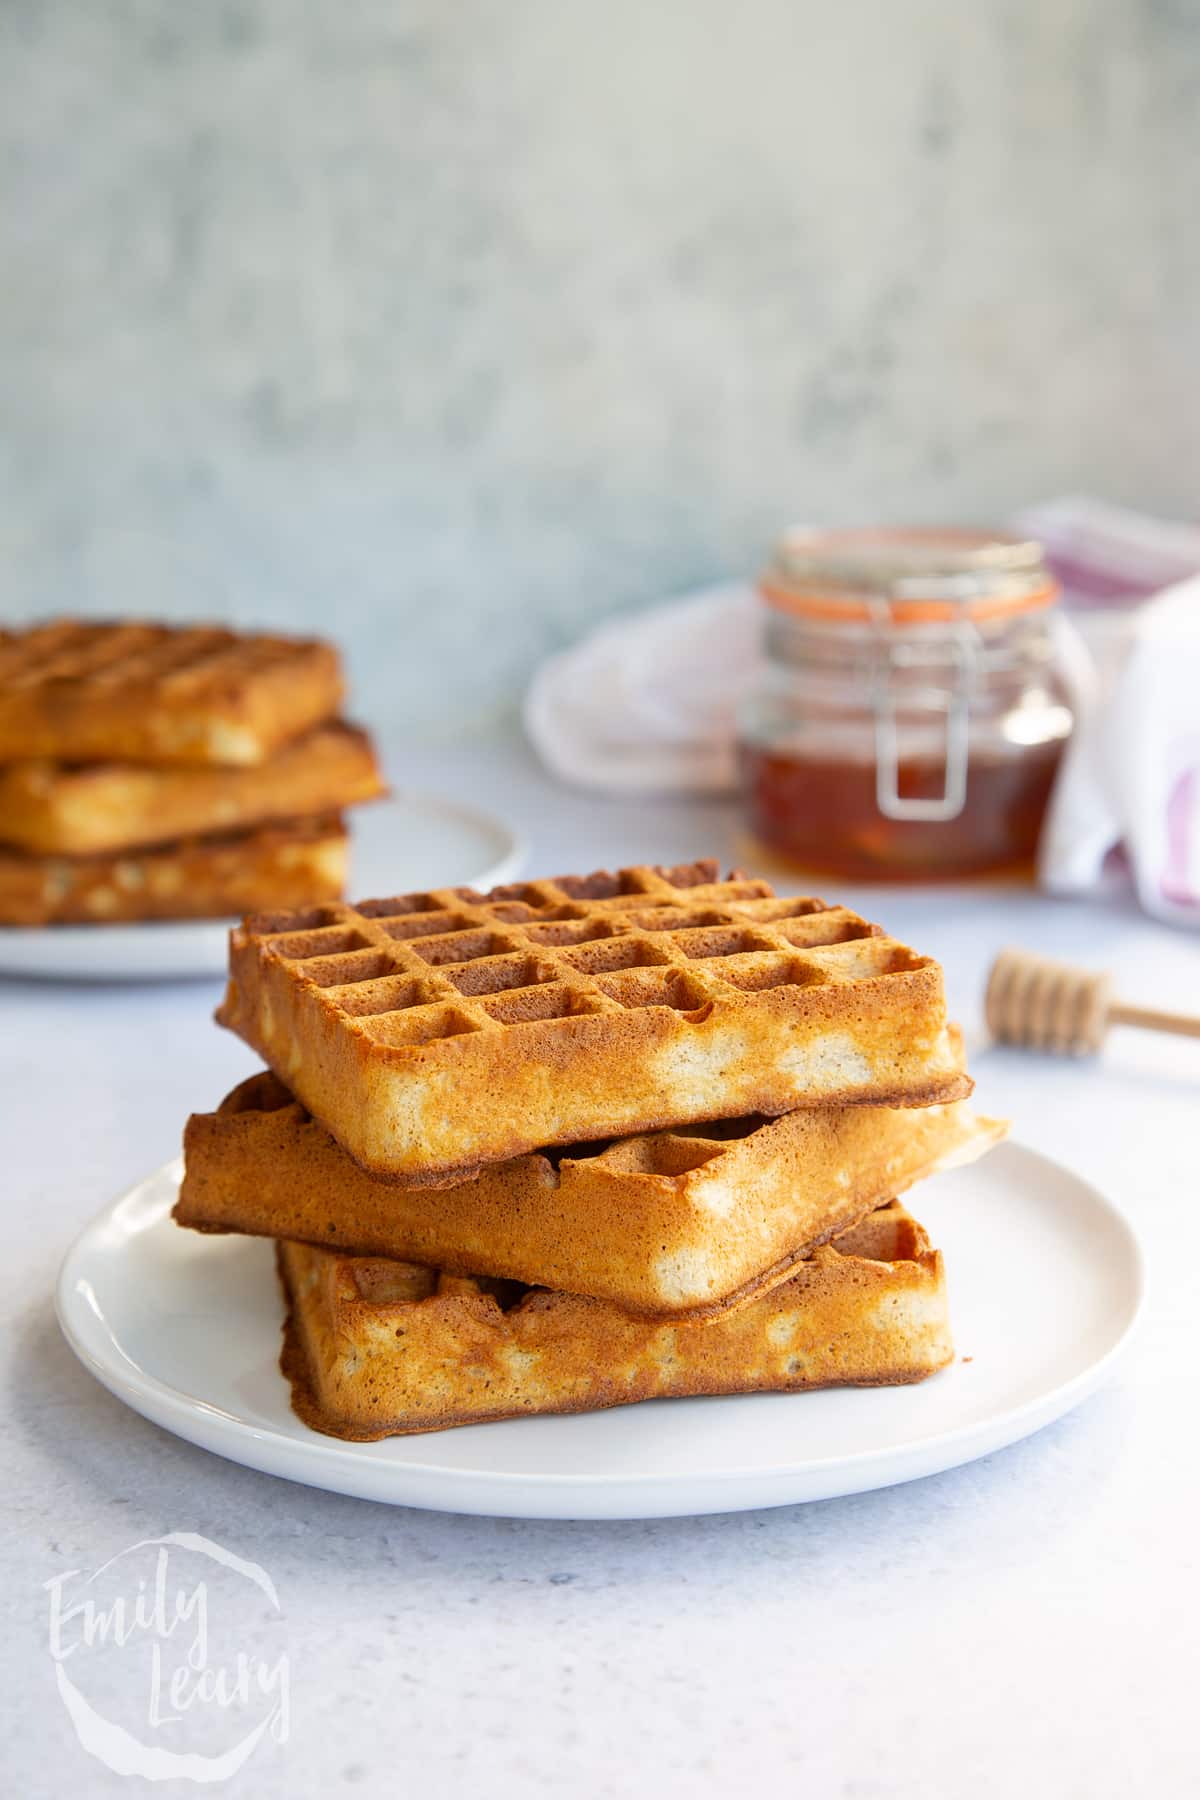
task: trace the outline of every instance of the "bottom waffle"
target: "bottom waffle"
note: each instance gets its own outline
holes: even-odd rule
[[[348,838],[339,814],[330,814],[241,833],[189,839],[143,851],[73,858],[29,855],[0,849],[0,926],[37,926],[61,923],[98,923],[227,917],[270,907],[300,905],[337,899],[345,885]]]
[[[787,1281],[730,1316],[711,1323],[666,1324],[628,1316],[606,1303],[509,1283],[450,1276],[414,1264],[341,1255],[286,1240],[278,1244],[279,1267],[289,1306],[281,1365],[291,1385],[293,1409],[308,1426],[339,1439],[368,1440],[528,1415],[589,1411],[654,1398],[913,1383],[944,1367],[953,1357],[941,1254],[901,1204],[893,1201],[799,1265]]]

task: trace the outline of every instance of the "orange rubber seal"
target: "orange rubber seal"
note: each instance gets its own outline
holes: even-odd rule
[[[990,595],[959,603],[946,600],[878,597],[893,624],[900,625],[995,619],[1039,610],[1053,604],[1060,592],[1058,583],[1050,579],[1035,589],[1009,594]],[[835,623],[854,622],[874,623],[878,615],[872,601],[847,593],[845,597],[816,590],[798,590],[767,574],[758,581],[758,591],[769,607],[800,617]]]

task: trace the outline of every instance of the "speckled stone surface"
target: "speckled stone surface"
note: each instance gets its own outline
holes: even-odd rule
[[[58,1258],[98,1207],[174,1152],[184,1114],[212,1102],[253,1067],[249,1051],[210,1023],[216,983],[123,988],[0,982],[5,1228],[0,1284],[5,1479],[0,1488],[0,1665],[6,1790],[27,1800],[142,1792],[83,1754],[55,1689],[43,1582],[97,1564],[151,1533],[197,1531],[268,1570],[278,1592],[283,1625],[259,1617],[247,1642],[280,1630],[291,1662],[292,1728],[287,1744],[262,1743],[227,1791],[273,1800],[360,1794],[439,1800],[783,1794],[837,1800],[1181,1797],[1194,1789],[1194,1672],[1199,1651],[1195,1517],[1200,1451],[1195,1422],[1196,1265],[1190,1251],[1200,1046],[1120,1032],[1097,1064],[1058,1063],[998,1050],[975,1058],[981,1104],[1016,1118],[1020,1135],[1110,1190],[1134,1219],[1150,1257],[1151,1299],[1142,1335],[1114,1382],[1073,1414],[1018,1446],[937,1478],[859,1497],[739,1516],[629,1524],[520,1523],[396,1511],[288,1485],[217,1460],[145,1423],[103,1392],[75,1362],[56,1331],[50,1298]],[[844,895],[943,955],[954,1008],[971,1028],[989,955],[1005,941],[1114,966],[1145,1001],[1200,1009],[1196,943],[1125,908],[1050,903],[1016,886],[909,895]],[[725,805],[625,805],[557,791],[512,747],[442,755],[395,754],[415,782],[506,810],[533,839],[530,871],[735,850],[732,810]],[[115,1658],[104,1704],[136,1710],[144,1699],[144,1661]]]
[[[989,0],[827,5],[799,0],[582,7],[553,0],[376,0],[300,9],[284,0],[100,0],[78,7],[14,0],[0,11],[0,546],[7,612],[144,610],[334,628],[351,643],[360,703],[371,716],[431,730],[511,698],[536,659],[597,616],[751,566],[789,520],[994,519],[1051,493],[1085,489],[1168,513],[1193,513],[1200,446],[1200,238],[1194,228],[1200,11],[1178,0]]]

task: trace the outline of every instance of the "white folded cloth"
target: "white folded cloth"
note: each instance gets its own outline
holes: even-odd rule
[[[1032,509],[1013,521],[1017,529],[1043,541],[1072,613],[1057,624],[1065,673],[1075,695],[1079,724],[1068,749],[1044,830],[1039,861],[1041,883],[1054,892],[1102,892],[1112,883],[1116,852],[1123,852],[1143,906],[1160,917],[1200,924],[1200,580],[1180,580],[1200,570],[1200,529],[1157,521],[1090,498],[1070,498]],[[736,708],[761,667],[761,603],[749,581],[716,586],[610,623],[541,665],[526,696],[525,722],[532,741],[552,771],[578,786],[628,794],[722,792],[736,786]],[[1097,679],[1075,625],[1100,662]],[[1169,581],[1177,584],[1146,600]]]
[[[1111,872],[1111,853],[1122,851],[1142,905],[1152,914],[1176,922],[1200,924],[1200,577],[1168,589],[1126,618],[1121,642],[1110,647],[1107,671],[1093,705],[1084,708],[1052,797],[1038,852],[1041,884],[1054,893],[1088,893],[1102,888]]]
[[[1051,892],[1087,894],[1119,885],[1126,870],[1146,911],[1173,922],[1200,924],[1200,579],[1200,527],[1160,520],[1089,497],[1070,497],[1030,508],[1013,522],[1018,530],[1042,542],[1071,612],[1094,656],[1099,676],[1083,702],[1043,830],[1039,859],[1040,882]]]
[[[623,793],[710,793],[735,787],[735,705],[761,664],[761,602],[748,582],[713,587],[605,625],[573,647],[548,659],[535,674],[524,705],[525,728],[552,772],[579,786]]]

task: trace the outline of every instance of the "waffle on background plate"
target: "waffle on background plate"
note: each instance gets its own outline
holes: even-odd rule
[[[196,837],[158,846],[96,856],[32,856],[0,848],[0,921],[8,925],[85,924],[231,917],[273,896],[275,904],[287,904],[297,895],[334,898],[345,888],[349,838],[339,813],[320,817],[266,825],[241,833]]]
[[[384,786],[369,737],[336,717],[345,689],[337,649],[322,641],[236,633],[217,627],[59,621],[0,634],[0,924],[28,926],[227,916],[336,898],[344,889],[347,841],[340,811],[382,794]]]
[[[318,1430],[363,1439],[535,1413],[579,1411],[643,1399],[922,1380],[952,1359],[941,1258],[894,1196],[936,1170],[982,1153],[1006,1128],[969,1112],[960,1035],[947,1023],[941,968],[854,913],[698,862],[513,883],[484,894],[459,888],[251,917],[232,934],[230,985],[218,1017],[261,1052],[271,1069],[188,1123],[177,1222],[196,1230],[272,1236],[289,1305],[283,1364],[299,1415]]]
[[[233,632],[224,628],[129,621],[91,622],[61,620],[0,633],[0,762],[39,757],[68,762],[118,761],[211,766],[258,764],[303,731],[335,715],[345,694],[337,649],[322,641]]]

